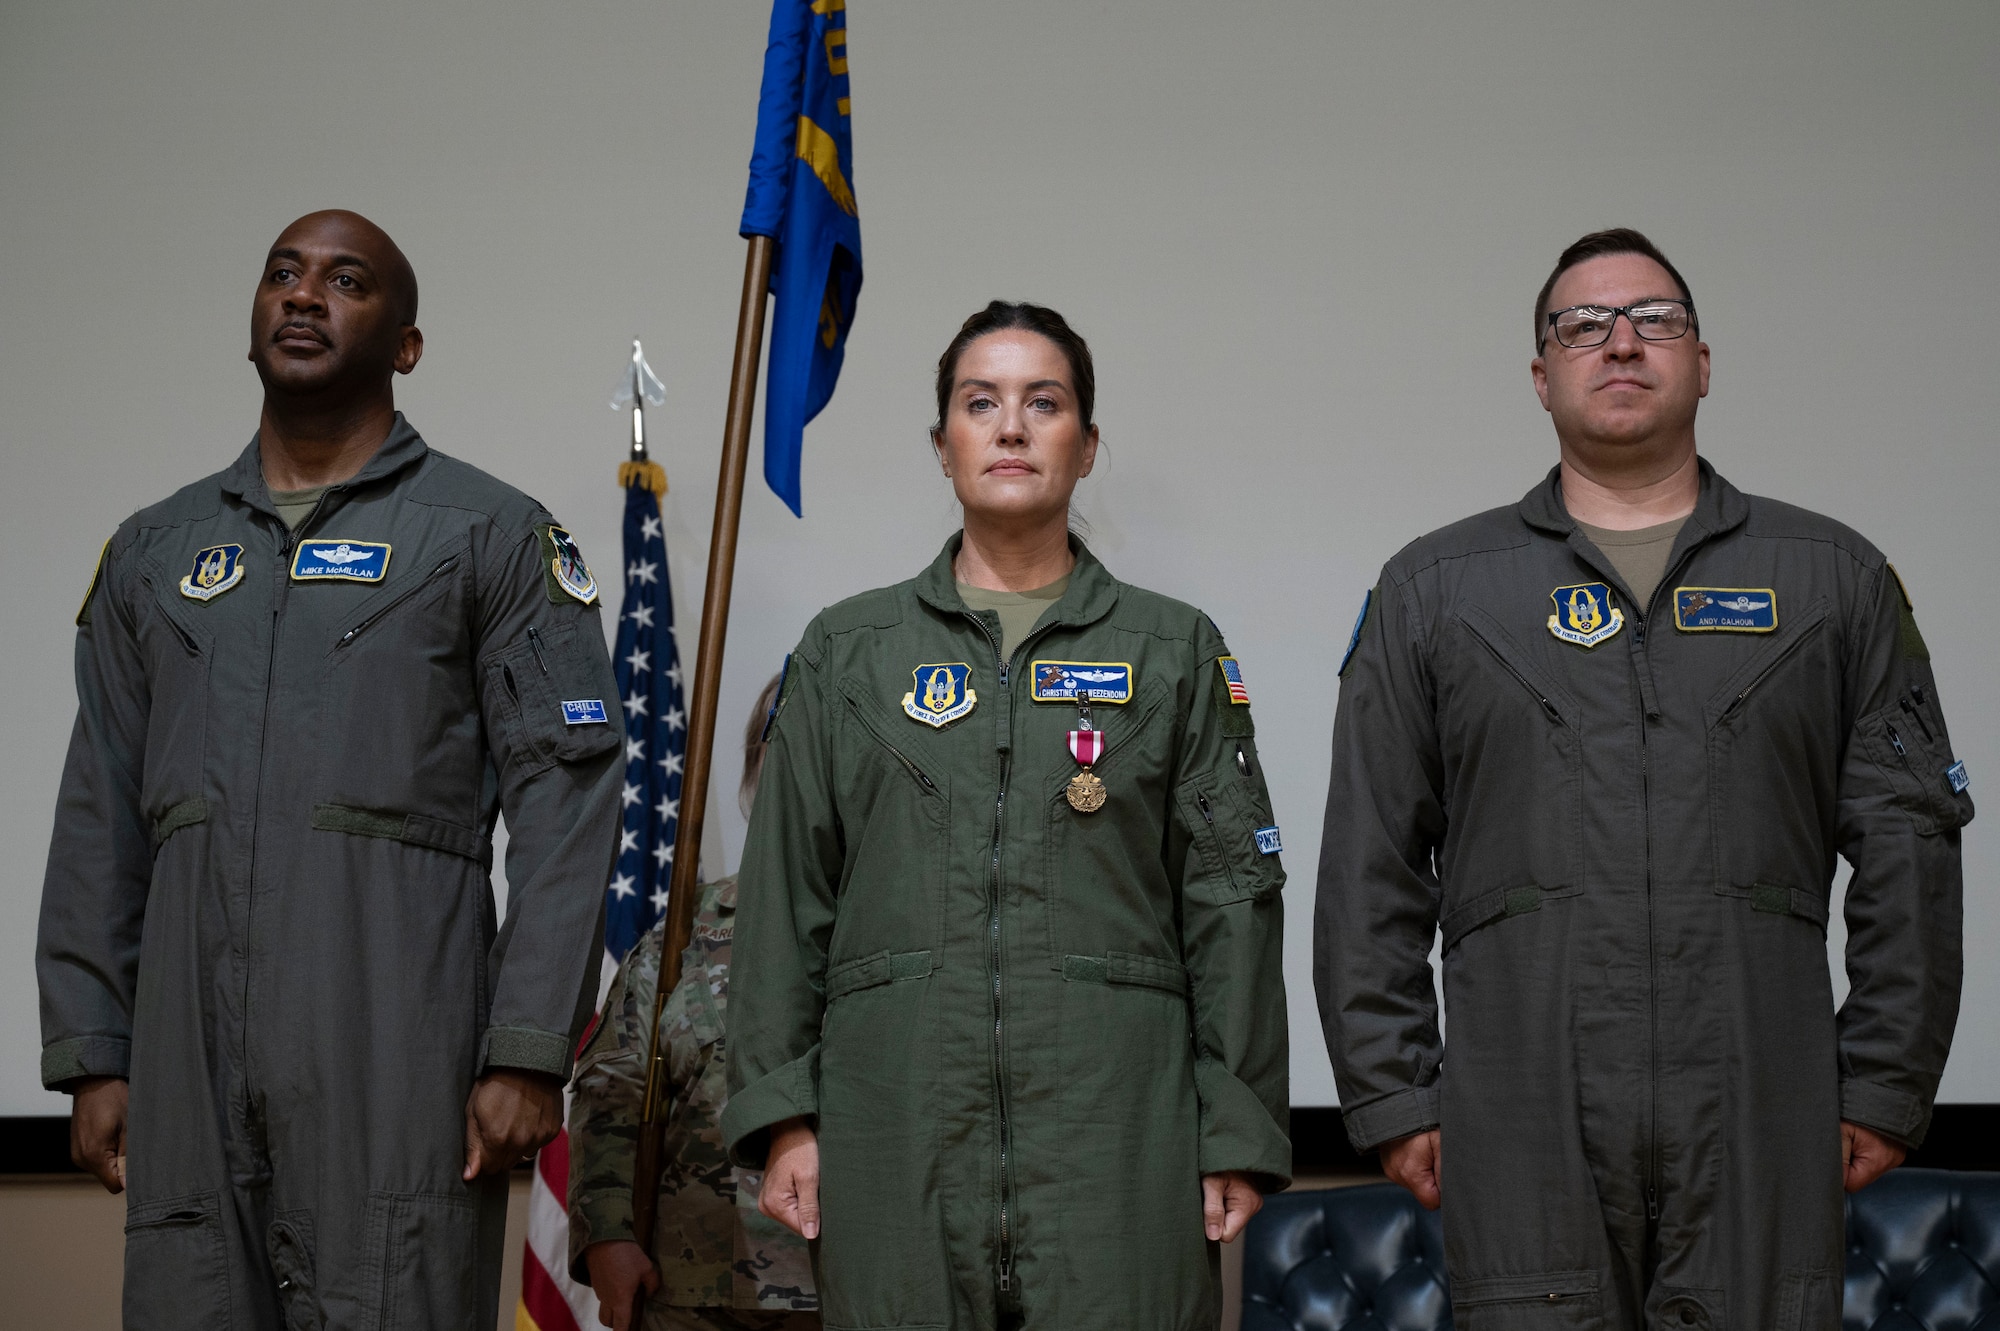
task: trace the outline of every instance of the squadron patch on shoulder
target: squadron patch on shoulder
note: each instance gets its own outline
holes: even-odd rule
[[[340,580],[378,584],[384,579],[393,549],[388,543],[351,540],[314,540],[301,543],[295,553],[290,572],[292,581],[325,580]]]
[[[1087,701],[1123,705],[1131,700],[1132,667],[1127,663],[1036,660],[1031,663],[1031,699],[1037,702],[1060,702]]]
[[[243,545],[233,543],[208,547],[196,553],[189,573],[181,580],[179,587],[183,596],[189,599],[206,602],[236,586],[244,576]],[[91,589],[95,590],[96,582],[94,578]]]
[[[1622,610],[1610,606],[1611,590],[1604,582],[1559,586],[1549,593],[1556,609],[1546,623],[1551,634],[1561,640],[1588,649],[1616,635],[1624,625],[1625,619]]]
[[[567,530],[553,524],[538,524],[535,529],[541,542],[547,588],[551,600],[559,604],[565,596],[586,605],[596,603],[600,590],[575,540]],[[635,570],[633,576],[649,580],[660,575],[649,563],[642,572]]]
[[[969,685],[970,667],[964,663],[922,664],[913,670],[914,689],[902,697],[903,708],[910,717],[933,727],[941,727],[968,714],[976,704],[976,692]]]
[[[1232,656],[1221,656],[1217,660],[1230,702],[1234,705],[1248,705],[1250,700],[1238,660]]]
[[[1715,588],[1711,587],[1678,587],[1674,594],[1675,627],[1684,632],[1727,632],[1770,633],[1777,628],[1776,596],[1772,589]]]

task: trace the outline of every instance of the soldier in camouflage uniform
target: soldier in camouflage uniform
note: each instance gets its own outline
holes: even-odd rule
[[[645,1331],[722,1328],[762,1331],[817,1331],[818,1303],[805,1242],[757,1210],[761,1173],[732,1167],[722,1143],[718,1120],[726,1093],[723,1037],[736,899],[734,876],[703,886],[681,977],[662,1013],[661,1033],[666,1043],[669,1111],[653,1269],[633,1241],[632,1196],[649,1043],[647,1036],[663,951],[664,921],[635,944],[613,982],[601,1023],[580,1060],[571,1115],[571,1269],[574,1279],[598,1287],[604,1323],[625,1331],[635,1273],[642,1273],[648,1292]],[[744,803],[753,793],[763,754],[762,729],[777,682],[774,678],[754,708],[745,746]]]

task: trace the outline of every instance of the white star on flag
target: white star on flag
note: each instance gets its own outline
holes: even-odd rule
[[[642,584],[651,584],[656,580],[658,567],[656,562],[649,560],[642,560],[631,565],[628,570],[628,579],[637,581]]]
[[[658,538],[662,537],[662,527],[660,521],[657,517],[649,516],[642,520],[641,531],[642,537],[647,539]]]
[[[634,878],[629,875],[620,874],[615,876],[609,887],[614,896],[621,900],[635,895]]]
[[[628,827],[621,830],[618,854],[622,855],[627,851],[638,849],[638,829]]]
[[[648,715],[648,702],[644,694],[635,694],[623,700],[623,705],[629,715],[633,717]]]
[[[668,710],[662,719],[669,728],[676,731],[681,730],[684,726],[684,714],[679,708],[673,708]]]
[[[621,794],[621,802],[624,807],[629,807],[640,803],[640,793],[637,784],[629,783],[624,784]]]

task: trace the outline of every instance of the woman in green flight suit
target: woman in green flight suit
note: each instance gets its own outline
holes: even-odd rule
[[[968,319],[939,361],[933,446],[964,510],[964,526],[922,575],[823,610],[789,659],[741,869],[725,1137],[745,1164],[767,1166],[761,1206],[814,1243],[827,1328],[1211,1328],[1218,1312],[1218,1249],[1289,1176],[1286,1013],[1281,970],[1281,865],[1242,674],[1210,619],[1188,605],[1118,582],[1066,528],[1070,497],[1095,460],[1094,371],[1086,343],[1052,309],[995,302]]]

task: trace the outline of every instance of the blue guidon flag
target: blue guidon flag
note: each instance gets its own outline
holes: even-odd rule
[[[659,499],[635,474],[626,488],[623,540],[625,587],[618,628],[615,667],[626,732],[626,767],[622,795],[623,815],[617,859],[608,892],[604,942],[614,960],[620,960],[660,917],[667,901],[673,861],[686,746],[686,720]]]
[[[797,514],[801,513],[800,465],[803,429],[831,400],[862,281],[862,256],[853,171],[845,0],[774,0],[762,81],[756,138],[740,235],[773,237],[778,245],[770,287],[777,300],[771,318],[765,413],[765,476],[773,491]]]

